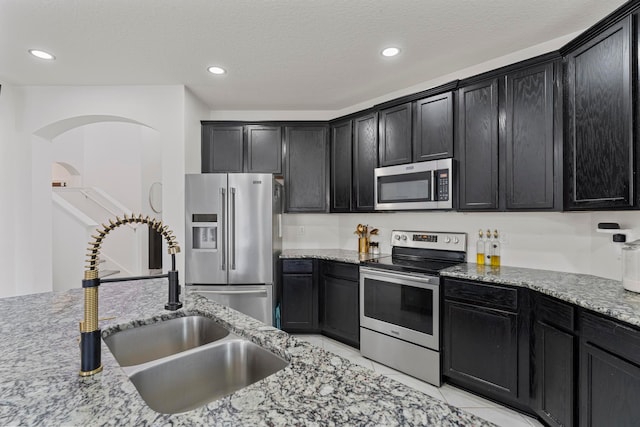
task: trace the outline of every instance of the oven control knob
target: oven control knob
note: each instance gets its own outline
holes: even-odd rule
[[[395,235],[395,239],[398,240],[402,239],[401,238],[401,236],[399,235]]]
[[[444,241],[445,243],[449,243],[451,242],[451,238],[449,236],[445,236]]]
[[[459,238],[458,237],[454,237],[453,239],[453,243],[456,244],[460,243],[459,242]]]
[[[404,242],[405,241],[407,240],[407,236],[406,235],[402,235],[401,238]]]

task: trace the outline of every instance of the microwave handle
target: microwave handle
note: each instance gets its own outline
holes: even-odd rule
[[[438,173],[437,169],[432,171],[431,188],[431,200],[434,201],[438,201],[438,194],[436,190],[439,189],[437,179],[438,181]]]

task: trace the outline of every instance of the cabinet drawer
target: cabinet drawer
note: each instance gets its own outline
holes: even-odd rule
[[[575,310],[573,306],[555,299],[537,294],[535,297],[535,312],[536,320],[573,332],[575,329]]]
[[[603,318],[587,312],[582,312],[580,319],[580,327],[582,339],[592,343],[596,345],[636,364],[640,365],[640,330],[634,328],[613,320]]]
[[[358,265],[339,262],[323,262],[323,274],[334,277],[352,281],[358,281],[359,277],[359,269]]]
[[[287,273],[313,273],[313,260],[309,259],[287,259],[282,261],[282,272],[286,274]]]
[[[517,311],[518,307],[518,294],[517,289],[481,282],[471,282],[456,280],[452,280],[447,278],[444,282],[445,288],[445,297],[465,301],[482,303],[483,306],[513,311]]]

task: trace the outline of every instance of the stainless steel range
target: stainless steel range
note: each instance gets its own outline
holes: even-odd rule
[[[466,261],[466,233],[411,231],[396,231],[391,234],[392,256],[364,262],[360,268],[360,351],[363,356],[409,374],[437,386],[441,386],[440,351],[440,320],[439,271],[443,269]]]

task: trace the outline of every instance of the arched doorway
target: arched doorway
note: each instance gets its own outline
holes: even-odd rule
[[[48,140],[51,149],[49,153],[52,170],[53,207],[52,212],[52,273],[54,290],[63,290],[77,287],[82,274],[86,245],[98,224],[106,222],[110,218],[132,212],[158,218],[160,214],[155,212],[150,202],[149,193],[153,184],[162,181],[162,170],[157,131],[146,125],[126,118],[110,116],[82,116],[59,121],[39,130],[36,134]],[[122,276],[148,274],[150,254],[148,228],[144,226],[134,227],[130,230],[117,231],[104,243],[101,256],[104,263],[99,267],[103,273],[111,272]],[[63,196],[62,204],[55,196]]]

